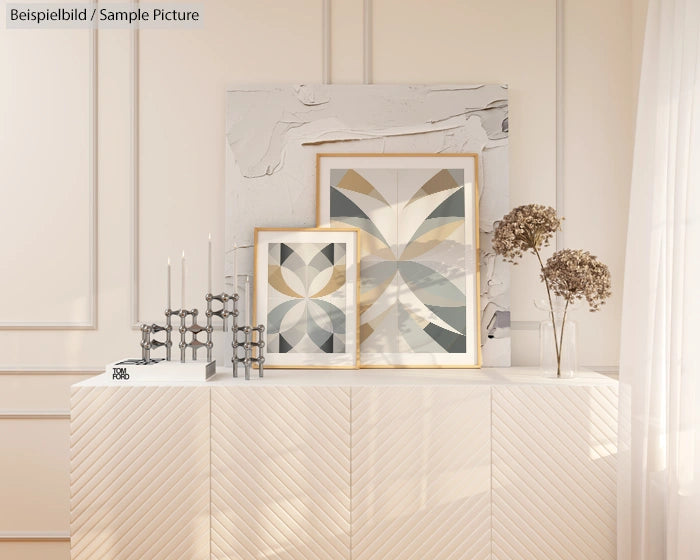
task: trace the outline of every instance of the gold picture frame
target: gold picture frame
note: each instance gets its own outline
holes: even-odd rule
[[[415,368],[419,369],[464,368],[480,368],[482,364],[481,345],[480,257],[479,236],[479,192],[478,177],[479,169],[478,154],[470,153],[431,154],[425,153],[318,153],[316,157],[316,228],[330,227],[331,171],[380,170],[410,171],[417,169],[424,170],[435,169],[441,172],[452,169],[464,170],[464,184],[455,188],[464,188],[465,302],[465,351],[471,343],[471,351],[440,353],[360,352],[360,368]],[[352,190],[352,205],[361,200],[363,196],[372,197],[371,204],[381,197],[376,186],[360,177],[361,187]],[[362,212],[367,220],[357,215],[346,219],[346,223],[354,220],[353,226],[363,223],[369,227],[374,227],[369,214]],[[360,246],[369,247],[361,238],[368,234],[360,227]],[[399,230],[398,185],[396,203],[397,210],[396,229]],[[470,257],[474,270],[467,269]],[[425,356],[427,360],[419,363],[418,356]],[[446,161],[455,163],[450,167],[444,167]],[[439,193],[435,200],[440,200],[443,194]],[[473,218],[472,228],[467,223]],[[345,223],[340,219],[335,225]],[[362,293],[357,303],[362,302]],[[459,363],[460,356],[465,359]]]
[[[255,228],[254,237],[254,271],[253,324],[260,322],[267,323],[265,357],[265,368],[275,369],[358,369],[360,356],[359,341],[359,297],[360,293],[359,278],[360,238],[358,228]],[[270,330],[268,296],[270,292],[269,275],[269,247],[271,243],[284,243],[288,245],[311,243],[317,244],[342,243],[348,244],[345,254],[345,285],[350,287],[346,292],[346,304],[343,310],[346,322],[345,335],[345,352],[320,352],[280,352],[274,340],[270,343],[275,336],[281,337],[281,333],[275,331],[275,325]],[[289,301],[299,298],[290,297]]]

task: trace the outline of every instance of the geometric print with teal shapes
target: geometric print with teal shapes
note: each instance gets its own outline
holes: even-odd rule
[[[476,269],[476,262],[467,262],[465,207],[465,182],[463,169],[358,168],[330,170],[330,226],[360,228],[360,349],[362,353],[466,353],[466,308],[467,274]]]
[[[268,248],[268,280],[267,353],[345,353],[346,341],[346,243],[269,243]]]

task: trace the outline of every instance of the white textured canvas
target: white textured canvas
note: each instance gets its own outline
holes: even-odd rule
[[[226,101],[226,233],[227,273],[230,279],[233,269],[233,246],[251,244],[255,227],[312,227],[316,224],[315,161],[316,153],[475,153],[479,155],[479,214],[480,240],[482,357],[484,366],[506,366],[510,364],[510,279],[508,266],[490,250],[494,223],[509,210],[508,167],[508,87],[499,85],[418,86],[336,85],[281,85],[277,86],[242,86],[228,90]],[[239,249],[238,274],[253,273],[253,249]]]

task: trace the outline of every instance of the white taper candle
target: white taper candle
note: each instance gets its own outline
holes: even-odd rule
[[[167,267],[167,309],[171,309],[171,263],[170,258],[168,258]]]
[[[246,325],[252,325],[252,303],[250,291],[250,275],[246,275],[245,285],[246,305]]]
[[[211,233],[209,233],[208,242],[208,293],[212,293],[212,246]]]
[[[183,249],[182,253],[181,270],[181,309],[185,309],[185,280],[186,274],[185,253]]]
[[[237,255],[237,251],[238,249],[237,244],[234,243],[233,250],[234,255],[233,260],[233,292],[235,295],[238,291],[238,287],[237,280],[238,276]]]

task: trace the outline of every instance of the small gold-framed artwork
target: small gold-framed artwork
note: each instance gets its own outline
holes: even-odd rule
[[[317,155],[317,227],[354,227],[360,229],[360,368],[477,368],[481,366],[479,279],[478,154],[395,154],[333,153]]]
[[[356,369],[359,364],[359,325],[357,312],[359,292],[359,231],[353,228],[318,229],[314,228],[255,228],[255,263],[254,324],[263,323],[266,327],[265,368],[340,369]]]

